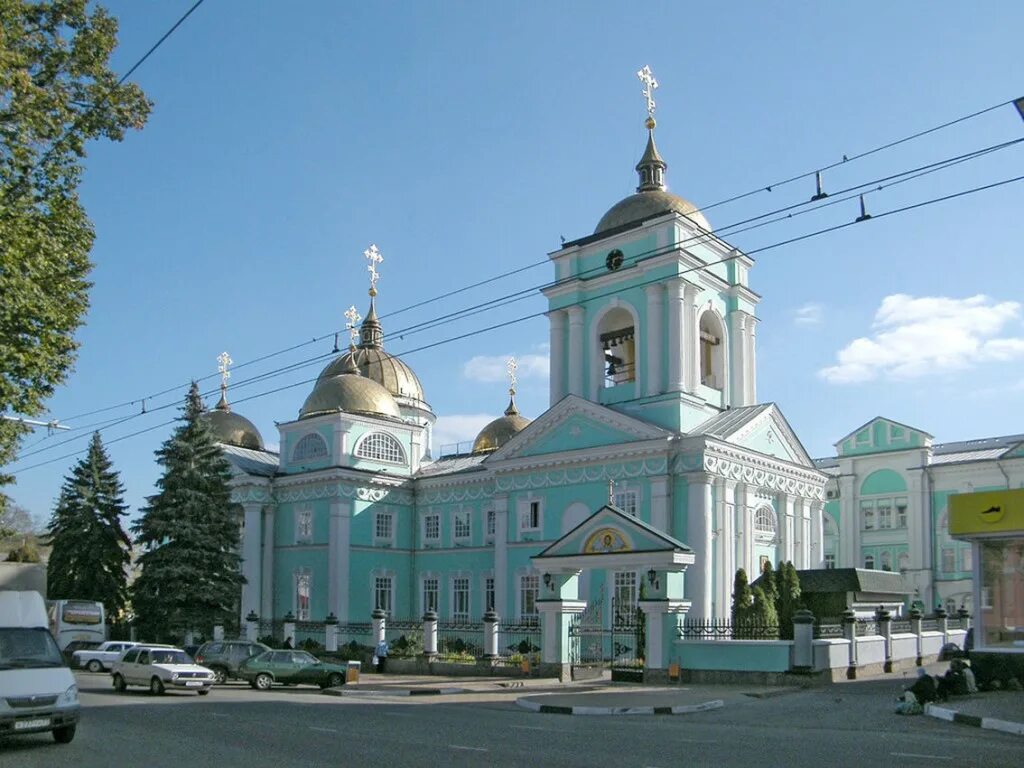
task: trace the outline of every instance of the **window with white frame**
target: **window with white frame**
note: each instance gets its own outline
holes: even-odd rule
[[[877,505],[878,529],[890,529],[893,527],[892,508],[890,500],[879,500]]]
[[[374,579],[374,610],[381,609],[390,617],[392,612],[393,600],[393,578],[389,575],[377,575]]]
[[[824,569],[834,569],[836,566],[836,557],[834,553],[825,553],[824,558]]]
[[[537,602],[539,595],[539,577],[535,574],[520,575],[519,584],[519,588],[520,598],[519,603],[520,613],[519,617],[522,622],[537,622],[539,615],[537,609]]]
[[[424,577],[422,584],[422,609],[423,613],[430,611],[437,611],[438,607],[439,580],[435,577]]]
[[[907,516],[908,504],[906,498],[902,499],[896,499],[895,503],[896,511],[896,527],[904,529],[907,527]]]
[[[356,449],[355,453],[357,457],[389,463],[404,464],[406,459],[400,442],[393,436],[387,433],[377,432],[368,435],[361,440]]]
[[[870,570],[874,569],[875,565],[875,560],[874,555],[868,554],[864,556],[864,568]]]
[[[490,541],[494,539],[496,528],[496,511],[492,509],[486,511],[485,515],[486,521],[486,526],[485,530],[486,540]]]
[[[459,576],[452,579],[452,620],[460,622],[468,622],[470,614],[470,581],[469,577]]]
[[[484,578],[484,610],[495,610],[495,580],[493,576],[488,576]]]
[[[430,543],[438,543],[440,539],[440,515],[437,513],[429,513],[424,516],[423,529],[423,537],[425,542]]]
[[[614,614],[617,618],[633,615],[638,600],[637,575],[635,571],[619,571],[614,573]]]
[[[301,438],[295,446],[292,456],[293,461],[305,461],[324,457],[328,456],[327,445],[323,437],[316,433],[310,433]]]
[[[304,507],[295,510],[295,540],[297,544],[308,543],[312,540],[313,528],[313,513],[310,508]]]
[[[541,504],[540,500],[529,500],[523,505],[520,520],[520,531],[535,531],[540,529]]]
[[[307,571],[298,571],[295,576],[295,616],[298,621],[309,621],[311,617],[311,587],[312,575]]]
[[[638,512],[638,504],[639,494],[637,490],[625,489],[620,491],[617,490],[614,494],[614,505],[624,512],[635,517]]]
[[[973,566],[972,555],[972,549],[969,545],[961,548],[961,566],[960,570],[963,572],[970,572]]]
[[[874,501],[865,501],[861,503],[862,524],[864,530],[871,530],[875,529],[875,516]]]
[[[941,551],[941,569],[943,573],[954,573],[956,570],[956,563],[955,550],[951,547],[944,547]]]
[[[774,541],[777,533],[777,520],[775,512],[770,507],[764,506],[756,510],[754,518],[754,536],[758,541],[767,542]]]
[[[380,510],[375,513],[374,526],[374,536],[375,542],[382,543],[392,543],[394,535],[394,513],[388,510]]]
[[[471,533],[470,510],[458,509],[453,514],[453,530],[455,542],[464,542],[469,540]]]

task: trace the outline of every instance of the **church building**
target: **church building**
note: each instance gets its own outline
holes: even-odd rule
[[[508,406],[476,437],[472,452],[435,458],[430,448],[435,413],[413,369],[386,350],[386,333],[377,316],[376,268],[382,258],[374,245],[369,250],[371,285],[368,315],[356,326],[354,309],[347,315],[359,338],[325,368],[293,419],[278,424],[280,453],[268,451],[257,428],[222,400],[209,416],[234,470],[233,497],[243,511],[242,558],[245,578],[240,614],[279,620],[290,612],[300,621],[367,621],[374,608],[406,620],[434,609],[443,620],[476,621],[490,608],[507,621],[536,622],[549,605],[638,604],[665,617],[712,618],[729,616],[733,576],[740,566],[756,574],[764,561],[790,560],[800,569],[821,567],[824,559],[823,506],[827,475],[814,464],[776,404],[758,401],[756,383],[757,295],[749,285],[754,261],[720,238],[700,210],[666,188],[667,164],[656,147],[650,72],[644,68],[648,115],[636,191],[608,208],[593,231],[550,253],[555,280],[546,290],[550,336],[550,404],[546,411],[529,418],[516,407],[514,369]]]

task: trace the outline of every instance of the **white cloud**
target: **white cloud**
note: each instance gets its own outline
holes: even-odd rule
[[[952,370],[965,370],[989,361],[1007,361],[1024,358],[1024,336],[1006,335],[1020,332],[1021,304],[1013,301],[997,302],[983,294],[961,299],[945,297],[915,297],[904,294],[885,296],[875,316],[872,336],[855,339],[838,352],[836,365],[821,369],[818,374],[827,381],[838,384],[859,383],[882,378],[909,379]]]
[[[823,309],[822,305],[815,303],[808,303],[795,310],[794,315],[794,323],[801,325],[815,325],[821,323]]]
[[[451,415],[439,416],[433,430],[433,438],[434,456],[439,455],[439,449],[443,446],[463,442],[472,442],[481,430],[497,416],[493,414],[457,414]]]
[[[512,355],[476,356],[464,363],[462,373],[465,378],[480,382],[506,382],[508,376],[506,366],[508,360]],[[525,354],[516,357],[518,367],[516,373],[518,380],[533,379],[547,379],[549,375],[549,357],[545,354]]]

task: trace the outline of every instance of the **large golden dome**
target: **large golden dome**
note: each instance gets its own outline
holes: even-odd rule
[[[341,412],[364,415],[393,417],[397,419],[402,416],[394,398],[380,383],[354,372],[320,378],[300,411],[299,418],[308,418],[329,413]]]
[[[487,453],[495,451],[530,424],[531,420],[520,415],[512,398],[504,415],[492,421],[483,428],[474,441],[472,453]]]
[[[232,412],[225,395],[222,391],[221,398],[214,410],[205,412],[203,416],[211,427],[217,441],[221,443],[254,450],[264,450],[264,444],[261,434],[251,421],[237,413]]]

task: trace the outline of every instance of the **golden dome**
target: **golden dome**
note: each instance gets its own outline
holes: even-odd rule
[[[410,398],[421,401],[425,400],[422,386],[418,378],[411,368],[400,359],[389,354],[380,346],[362,346],[354,351],[349,350],[333,360],[322,372],[318,378],[317,386],[323,381],[341,373],[350,365],[350,360],[354,358],[360,375],[381,385],[393,396]]]
[[[647,190],[631,195],[617,203],[604,214],[595,230],[595,235],[624,225],[672,211],[684,215],[704,230],[711,232],[711,225],[697,207],[688,201],[663,189],[658,190]]]
[[[214,410],[203,413],[204,417],[210,426],[217,441],[221,443],[254,450],[264,450],[264,442],[257,428],[247,418],[232,412],[223,392],[221,399]]]
[[[390,393],[378,382],[355,373],[343,373],[325,378],[321,376],[300,411],[299,419],[337,412],[342,412],[372,416],[401,417],[397,403]]]
[[[474,441],[472,453],[486,453],[495,451],[530,424],[531,420],[520,415],[512,398],[503,416],[492,421],[483,428]]]

